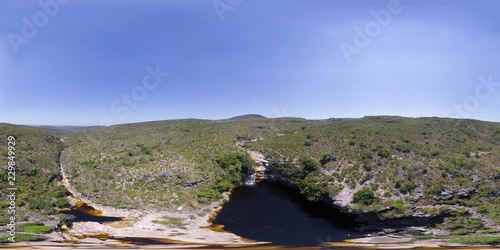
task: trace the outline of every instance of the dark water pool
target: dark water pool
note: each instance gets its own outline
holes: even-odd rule
[[[213,224],[224,225],[224,230],[234,233],[242,237],[259,241],[268,241],[275,245],[304,246],[315,246],[325,242],[340,242],[346,239],[359,237],[363,235],[353,229],[357,226],[354,219],[322,202],[309,202],[297,189],[275,183],[261,182],[252,186],[242,185],[232,190],[229,203],[225,204],[213,221]]]

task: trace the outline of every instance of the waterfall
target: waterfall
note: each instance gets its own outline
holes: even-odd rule
[[[250,175],[245,179],[244,184],[247,185],[253,185],[257,182],[255,182],[256,176],[255,172],[254,174]]]

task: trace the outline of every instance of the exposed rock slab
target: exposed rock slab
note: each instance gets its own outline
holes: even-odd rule
[[[370,237],[355,239],[350,242],[356,243],[369,244],[394,244],[399,243],[408,242],[412,240],[412,238],[399,237],[383,236],[376,236],[374,237]]]
[[[447,236],[451,235],[451,232],[450,232],[446,230],[432,229],[434,230],[430,230],[431,233],[436,236]]]

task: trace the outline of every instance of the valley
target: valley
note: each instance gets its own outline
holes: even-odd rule
[[[445,246],[449,240],[478,237],[478,242],[494,242],[500,231],[500,156],[500,124],[480,121],[437,118],[411,118],[384,116],[349,119],[307,120],[299,118],[267,118],[257,115],[247,115],[223,120],[201,120],[193,119],[162,121],[90,128],[73,132],[56,129],[34,128],[0,123],[1,135],[18,137],[17,163],[22,194],[18,202],[18,224],[35,222],[54,228],[52,232],[61,232],[60,241],[97,237],[134,238],[163,239],[171,243],[237,245],[260,244],[257,240],[210,227],[211,217],[232,202],[230,194],[250,176],[255,177],[257,191],[268,183],[275,185],[283,185],[294,190],[309,203],[323,203],[347,216],[356,216],[356,230],[361,235],[418,240],[435,240]],[[63,213],[83,204],[92,207],[94,215],[121,218],[115,221],[79,221],[73,213]],[[326,245],[328,235],[318,235]],[[2,206],[6,207],[6,196],[2,194]],[[6,165],[6,158],[1,158],[0,165]],[[2,144],[1,150],[5,155],[6,146]],[[6,174],[2,172],[2,180],[6,180]]]

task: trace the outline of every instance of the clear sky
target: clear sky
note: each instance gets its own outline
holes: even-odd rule
[[[398,115],[410,117],[430,116],[468,118],[500,122],[500,0],[442,0],[363,0],[133,0],[1,0],[0,8],[0,122],[20,124],[67,125],[96,125],[185,118],[220,119],[245,114],[261,114],[268,117],[294,116],[315,119],[338,117],[362,117],[368,115]]]

